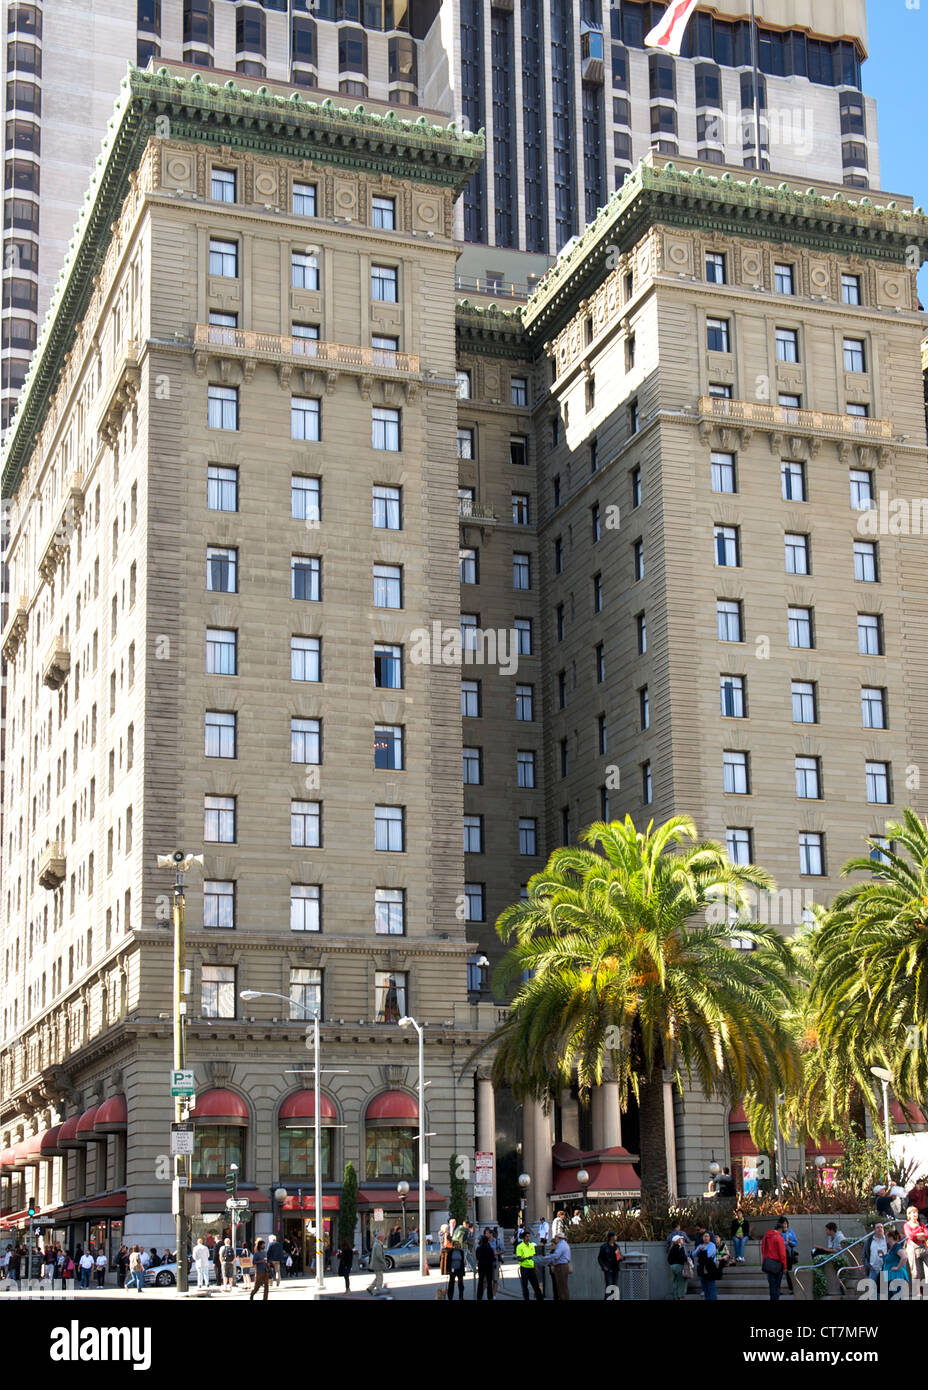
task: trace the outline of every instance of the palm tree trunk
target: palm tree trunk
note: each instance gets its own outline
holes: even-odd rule
[[[661,1204],[669,1201],[669,1189],[664,1115],[664,1092],[663,1069],[656,1065],[650,1075],[641,1079],[639,1090],[639,1109],[641,1176],[642,1190],[652,1204]]]

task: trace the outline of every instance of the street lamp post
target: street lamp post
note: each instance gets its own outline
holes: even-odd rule
[[[401,1203],[402,1211],[402,1231],[403,1241],[405,1242],[407,1234],[407,1218],[406,1207],[408,1195],[410,1188],[408,1181],[402,1180],[397,1185],[397,1192]]]
[[[524,1172],[518,1175],[518,1183],[520,1190],[520,1206],[518,1227],[520,1231],[525,1228],[525,1211],[527,1194],[532,1180],[530,1175]]]
[[[580,1168],[577,1173],[577,1180],[581,1188],[583,1205],[583,1214],[585,1218],[588,1210],[587,1195],[588,1188],[590,1181],[590,1173],[584,1168]]]
[[[814,1164],[817,1171],[817,1184],[820,1189],[823,1182],[823,1172],[826,1162],[825,1156],[821,1154],[817,1154],[814,1159]]]
[[[237,1209],[237,1190],[239,1166],[233,1162],[229,1166],[229,1171],[232,1175],[232,1198],[233,1204],[230,1209],[231,1221],[231,1241],[233,1256],[233,1286],[235,1282],[234,1273],[235,1268]],[[178,1277],[180,1272],[178,1267]]]
[[[418,1098],[419,1120],[418,1184],[419,1210],[419,1269],[420,1277],[427,1275],[427,1247],[425,1184],[426,1163],[425,1158],[425,1117],[424,1094],[424,1036],[423,1027],[410,1016],[405,1015],[397,1021],[400,1028],[414,1027],[418,1036]]]
[[[286,1200],[288,1195],[287,1190],[281,1185],[276,1188],[273,1195],[275,1200],[278,1205],[278,1209],[274,1233],[275,1237],[279,1237],[281,1233],[283,1204]]]
[[[893,1073],[886,1068],[874,1065],[870,1069],[873,1076],[881,1082],[883,1102],[884,1136],[886,1150],[887,1172],[888,1184],[892,1185],[890,1167],[891,1163],[888,1089],[893,1080]]]
[[[184,874],[194,864],[203,867],[204,855],[192,855],[178,849],[171,854],[157,856],[157,867],[174,869],[172,916],[173,920],[173,1067],[175,1071],[183,1070],[185,1065],[186,982],[185,959],[185,909]],[[174,1155],[175,1226],[177,1291],[181,1295],[188,1291],[188,1258],[186,1234],[186,1193],[189,1189],[190,1164],[188,1155]],[[175,1123],[183,1121],[186,1098],[178,1095],[174,1101]]]

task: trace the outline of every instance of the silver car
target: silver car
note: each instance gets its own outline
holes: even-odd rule
[[[391,1248],[385,1247],[386,1268],[388,1271],[396,1269],[417,1268],[419,1263],[419,1242],[411,1236],[402,1243]],[[440,1252],[436,1236],[428,1235],[426,1239],[426,1257],[429,1266],[437,1266],[440,1261]],[[360,1261],[363,1268],[369,1268],[370,1256],[365,1254]]]

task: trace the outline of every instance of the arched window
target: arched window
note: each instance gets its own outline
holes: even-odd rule
[[[405,1092],[392,1091],[379,1094],[368,1105],[365,1120],[365,1175],[368,1180],[414,1178],[417,1172],[418,1107],[414,1098]]]
[[[234,1093],[223,1089],[212,1089],[200,1095],[190,1117],[195,1127],[195,1144],[192,1162],[192,1177],[195,1182],[223,1180],[232,1162],[238,1165],[240,1182],[244,1176],[244,1148],[248,1122],[248,1111],[244,1101]]]
[[[302,1090],[288,1097],[281,1107],[278,1119],[279,1143],[279,1176],[284,1181],[314,1178],[314,1115],[315,1097],[312,1091]],[[334,1128],[337,1122],[336,1107],[329,1097],[322,1095],[320,1099],[321,1131],[321,1176],[324,1181],[332,1181],[334,1174]]]

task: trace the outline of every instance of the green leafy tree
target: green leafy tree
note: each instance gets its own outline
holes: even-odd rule
[[[357,1215],[358,1197],[358,1182],[357,1173],[353,1162],[349,1160],[345,1166],[341,1196],[338,1227],[339,1235],[339,1244],[343,1241],[353,1242]]]
[[[575,1077],[582,1091],[609,1078],[617,1079],[624,1102],[633,1092],[640,1108],[642,1187],[653,1196],[667,1193],[668,1180],[664,1134],[664,1072],[681,1085],[699,1084],[706,1095],[723,1095],[735,1105],[745,1093],[769,1100],[799,1075],[796,1041],[782,1019],[793,1003],[790,946],[776,931],[745,919],[757,892],[774,888],[770,875],[756,865],[732,865],[721,845],[698,841],[692,819],[680,815],[640,833],[632,821],[593,824],[580,836],[581,846],[555,849],[544,869],[530,880],[527,899],[508,907],[497,921],[497,932],[510,948],[496,975],[500,991],[517,985],[508,1016],[486,1046],[494,1048],[493,1072],[497,1085],[511,1085],[517,1097],[551,1102]],[[733,948],[732,934],[751,942],[752,951]]]
[[[466,1219],[468,1202],[467,1195],[467,1185],[463,1162],[457,1154],[452,1154],[450,1161],[449,1192],[449,1215],[460,1224]]]

